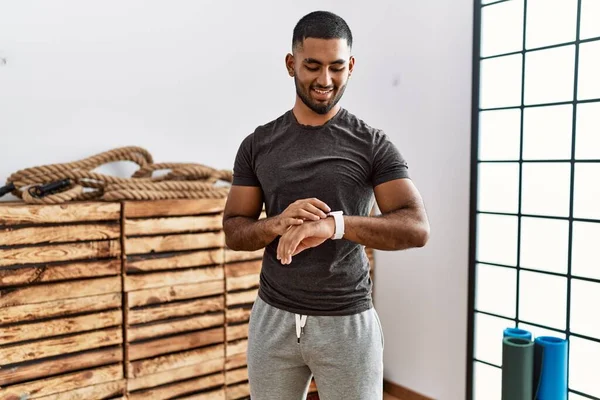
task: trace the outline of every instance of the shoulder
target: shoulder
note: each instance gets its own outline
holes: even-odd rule
[[[288,127],[290,123],[290,110],[282,115],[275,119],[264,124],[257,126],[253,133],[254,136],[257,140],[265,136],[269,136]]]
[[[341,117],[340,122],[345,125],[356,135],[370,142],[379,141],[381,137],[385,137],[385,133],[381,129],[374,127],[346,109],[342,109],[343,114]]]

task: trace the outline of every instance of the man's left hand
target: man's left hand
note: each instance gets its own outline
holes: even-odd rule
[[[280,237],[277,252],[277,258],[282,264],[286,265],[291,263],[292,257],[309,248],[317,247],[325,241],[333,236],[335,232],[335,223],[333,217],[329,217],[318,221],[306,221],[301,225],[291,226],[285,234]]]

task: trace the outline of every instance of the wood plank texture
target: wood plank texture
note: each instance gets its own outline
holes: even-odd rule
[[[236,323],[248,321],[250,317],[251,311],[251,307],[246,307],[242,308],[234,308],[226,310],[226,319],[227,323]]]
[[[16,365],[6,368],[0,368],[0,381],[4,386],[54,375],[62,374],[76,370],[106,365],[123,361],[123,351],[121,347],[112,347],[98,350],[94,350],[79,354],[65,356],[47,361]]]
[[[224,244],[224,233],[221,231],[217,232],[212,232],[193,234],[178,234],[165,236],[143,237],[138,237],[125,239],[125,247],[128,255],[138,254],[155,253],[188,250],[204,249],[218,247],[222,248]]]
[[[100,399],[113,398],[113,396],[117,396],[124,395],[126,390],[126,381],[123,379],[80,388],[65,392],[61,392],[53,395],[40,397],[39,400],[73,400],[96,399]]]
[[[95,295],[71,299],[62,299],[53,301],[2,308],[0,306],[0,325],[21,322],[28,322],[40,319],[71,315],[81,313],[107,310],[111,309],[120,308],[122,303],[122,297],[121,293],[109,293],[111,294]],[[0,297],[0,302],[2,301],[2,297]]]
[[[208,282],[199,283],[185,284],[134,291],[127,293],[128,303],[130,307],[136,307],[164,303],[201,297],[206,297],[224,293],[224,287],[222,279]]]
[[[248,383],[244,383],[226,387],[226,400],[235,400],[247,397],[250,395],[250,388]]]
[[[196,232],[207,231],[213,231],[222,229],[222,215],[207,215],[206,216],[178,217],[141,219],[126,219],[124,226],[125,236],[152,235],[170,233]]]
[[[128,378],[135,378],[165,371],[173,369],[192,365],[208,361],[213,359],[225,357],[225,348],[224,344],[216,345],[173,354],[170,354],[149,359],[131,362],[131,368],[128,368],[132,375]]]
[[[227,263],[238,262],[242,261],[259,260],[263,258],[264,248],[253,252],[236,251],[226,248],[224,252],[225,256],[224,262]]]
[[[133,361],[181,351],[188,350],[217,343],[222,343],[224,340],[224,327],[178,335],[162,339],[151,340],[138,343],[130,344],[129,349],[129,359]]]
[[[231,355],[226,357],[226,362],[225,366],[226,370],[229,370],[238,368],[247,365],[247,356],[245,352],[242,352],[237,354]]]
[[[179,216],[194,215],[214,213],[218,213],[224,210],[226,199],[184,199],[180,200],[143,201],[127,202],[123,203],[123,210],[125,218],[155,217],[160,216]]]
[[[120,225],[116,223],[107,223],[103,224],[86,224],[72,225],[50,226],[19,228],[7,228],[0,230],[0,246],[13,246],[33,244],[48,243],[76,242],[115,239],[120,238]]]
[[[200,315],[173,320],[169,320],[163,323],[154,323],[150,324],[133,326],[128,328],[127,338],[129,342],[134,342],[140,340],[164,336],[179,333],[186,332],[224,325],[224,316],[221,312],[216,314]]]
[[[258,289],[254,289],[246,291],[233,293],[228,293],[226,297],[226,303],[228,307],[237,305],[254,303],[258,294]]]
[[[246,367],[245,367],[233,370],[228,370],[226,373],[226,385],[230,385],[241,382],[248,381],[248,371]]]
[[[222,371],[224,368],[224,358],[219,358],[180,368],[178,368],[162,372],[128,380],[127,385],[129,392],[149,388],[177,381],[205,375]]]
[[[121,280],[119,276],[111,277],[51,284],[36,286],[28,286],[11,289],[0,289],[0,308],[21,305],[46,302],[64,299],[77,298],[84,298],[96,295],[121,292]]]
[[[159,400],[175,398],[204,389],[216,387],[224,384],[224,376],[223,372],[207,376],[206,376],[171,384],[158,388],[130,393],[128,398],[131,400],[144,400],[148,399]]]
[[[35,323],[31,323],[9,326],[0,329],[0,346],[13,343],[56,336],[96,330],[120,325],[122,322],[122,314],[120,310],[116,310],[76,317],[65,318]]]
[[[223,258],[223,252],[220,250],[213,250],[197,251],[189,253],[179,254],[149,258],[143,260],[127,261],[126,266],[127,272],[134,272],[166,270],[187,268],[192,267],[196,267],[215,264],[222,264]]]
[[[120,220],[121,206],[119,203],[98,202],[76,203],[74,202],[55,205],[32,205],[20,203],[5,203],[0,206],[0,225],[32,224],[61,223],[89,221],[97,221]]]
[[[239,325],[231,325],[227,326],[226,333],[226,338],[228,342],[233,341],[239,339],[247,338],[248,336],[248,332],[249,324],[243,324]]]
[[[177,271],[163,272],[159,272],[144,274],[127,275],[124,280],[125,284],[125,291],[130,291],[153,288],[176,285],[190,283],[198,283],[223,279],[223,266],[216,266],[214,267],[209,267]]]
[[[261,270],[262,264],[262,260],[253,260],[249,261],[230,263],[225,263],[225,274],[227,278],[231,278],[240,277],[247,275],[259,274]]]
[[[116,275],[120,274],[121,268],[121,261],[118,259],[107,260],[87,262],[73,262],[62,264],[47,265],[49,264],[0,270],[0,287],[52,282],[57,281]]]
[[[224,296],[217,296],[215,297],[171,303],[149,308],[133,309],[128,311],[128,324],[130,325],[146,323],[171,318],[181,317],[210,312],[219,311],[224,309]]]
[[[0,249],[0,267],[15,265],[32,264],[36,264],[52,262],[60,262],[77,260],[120,257],[120,244],[118,240],[106,240],[108,241],[89,242],[65,244],[49,245],[30,247],[10,248]]]

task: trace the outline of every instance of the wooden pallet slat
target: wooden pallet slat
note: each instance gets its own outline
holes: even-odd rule
[[[177,253],[167,256],[158,256],[146,259],[126,262],[126,266],[127,272],[146,272],[164,270],[181,269],[185,268],[205,266],[217,264],[222,264],[223,258],[223,252],[220,250],[212,250],[196,251],[189,253]]]
[[[262,260],[250,260],[252,261],[230,262],[225,263],[225,274],[228,279],[233,278],[249,275],[259,274],[261,270],[262,266]]]
[[[228,386],[226,389],[226,400],[235,400],[245,398],[250,396],[250,387],[248,383],[235,384],[237,385]]]
[[[226,320],[228,324],[232,324],[241,322],[245,322],[249,320],[251,312],[251,307],[243,307],[241,308],[231,308],[226,310]]]
[[[158,386],[177,381],[210,374],[223,371],[224,365],[224,358],[216,358],[218,359],[209,360],[204,362],[153,374],[144,376],[139,378],[129,379],[127,382],[127,387],[130,392],[142,389]]]
[[[222,231],[217,232],[212,232],[192,234],[175,234],[167,236],[139,237],[129,238],[125,240],[125,246],[129,255],[149,253],[158,253],[178,251],[204,249],[217,247],[222,248],[224,243],[224,235]]]
[[[70,372],[75,370],[91,368],[121,362],[123,358],[123,352],[122,347],[116,347],[104,348],[97,350],[92,350],[81,354],[69,355],[47,361],[17,365],[6,368],[0,368],[0,381],[3,386]]]
[[[93,399],[102,399],[125,394],[126,388],[126,381],[123,379],[80,388],[47,396],[40,397],[39,400],[70,400]]]
[[[47,245],[32,247],[8,248],[0,249],[0,267],[16,265],[37,264],[52,262],[57,262],[79,260],[105,258],[114,258],[120,256],[120,242],[117,240],[105,240],[107,241],[85,242],[65,244]]]
[[[195,300],[190,300],[172,303],[168,303],[157,306],[153,306],[149,308],[135,309],[128,310],[128,324],[132,325],[145,323],[172,318],[181,317],[223,310],[224,306],[224,296],[215,296],[217,297],[206,298]]]
[[[36,206],[20,203],[7,203],[2,205],[2,209],[0,215],[0,225],[12,225],[35,224],[83,222],[92,221],[107,221],[120,219],[121,207],[119,203],[94,202],[76,202],[65,204]]]
[[[227,327],[226,338],[227,342],[235,341],[235,340],[247,338],[248,336],[248,332],[249,324],[245,323],[246,324],[234,325],[230,325]]]
[[[145,274],[127,275],[124,280],[125,290],[126,292],[137,290],[163,287],[189,283],[198,283],[223,279],[223,270],[222,266],[217,266],[213,267],[208,267],[169,272],[158,272]]]
[[[189,396],[181,397],[180,400],[226,400],[226,395],[224,389],[219,389],[215,390],[211,390]]]
[[[129,359],[133,361],[186,350],[223,342],[224,340],[224,327],[189,333],[187,333],[165,338],[150,340],[138,343],[133,343],[129,345]]]
[[[36,286],[29,286],[10,289],[0,289],[0,308],[37,303],[41,303],[66,299],[81,298],[103,294],[116,293],[121,291],[121,280],[119,276],[114,277],[100,278],[94,279],[73,281]]]
[[[8,344],[47,337],[57,336],[101,329],[121,325],[122,321],[122,314],[120,310],[104,312],[76,317],[65,318],[35,323],[31,323],[9,326],[0,329],[0,346]]]
[[[183,395],[219,386],[224,384],[224,375],[222,371],[218,373],[207,376],[195,378],[188,380],[171,384],[158,388],[131,393],[128,399],[135,400],[140,400],[153,399],[158,400],[176,398]]]
[[[129,327],[128,332],[128,340],[131,342],[174,334],[210,328],[217,326],[222,326],[224,323],[224,317],[222,313],[215,314],[195,315],[190,317],[173,320],[169,320],[162,323],[154,323],[143,325],[138,325]]]
[[[160,218],[138,219],[126,219],[124,227],[126,236],[151,235],[173,233],[213,231],[222,229],[222,215],[204,215],[202,216],[192,216],[176,217]]]
[[[106,260],[86,262],[71,262],[59,264],[47,264],[32,266],[7,269],[0,270],[0,287],[47,283],[64,280],[71,280],[104,276],[119,275],[121,271],[121,261],[116,258],[111,260]]]
[[[180,216],[219,213],[223,211],[226,199],[186,199],[184,200],[139,201],[123,202],[123,212],[125,218],[136,218],[165,216]]]
[[[84,387],[107,382],[119,380],[123,378],[123,370],[121,365],[110,366],[77,372],[67,374],[31,382],[16,385],[6,388],[0,389],[0,399],[6,399],[37,398]]]
[[[3,364],[11,364],[40,359],[65,354],[73,353],[122,343],[122,327],[101,330],[68,336],[48,339],[22,344],[4,346],[0,348],[0,359]]]
[[[223,343],[218,345],[208,346],[203,348],[166,355],[138,361],[131,362],[131,376],[128,378],[135,378],[156,373],[200,363],[210,360],[224,357],[225,353],[225,347]]]
[[[5,308],[0,307],[0,325],[21,322],[36,321],[34,320],[98,311],[120,308],[122,303],[122,297],[121,293],[107,293],[109,294],[91,295],[84,297],[57,300],[38,303],[7,307]]]
[[[5,246],[9,245],[13,246],[46,243],[59,243],[70,242],[93,241],[116,239],[120,238],[120,226],[115,222],[111,223],[50,226],[15,228],[7,228],[0,230],[0,246]]]
[[[253,290],[240,291],[242,292],[228,293],[226,299],[227,307],[235,306],[238,305],[254,303],[255,300],[258,294],[258,289],[251,289]]]
[[[248,381],[248,372],[247,367],[244,367],[232,370],[228,370],[226,373],[226,385],[230,385],[242,382]]]
[[[264,249],[257,250],[252,252],[239,251],[235,251],[225,247],[224,253],[225,263],[229,263],[245,261],[258,260],[262,259],[264,253]]]
[[[198,283],[193,283],[168,286],[157,288],[138,290],[127,293],[129,307],[137,307],[170,302],[180,300],[185,300],[202,297],[207,297],[224,293],[223,281],[219,280]]]

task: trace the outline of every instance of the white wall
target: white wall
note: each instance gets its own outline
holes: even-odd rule
[[[289,50],[293,26],[302,15],[317,8],[338,12],[349,22],[355,37],[356,70],[342,104],[372,125],[385,129],[409,161],[412,176],[425,199],[432,225],[432,237],[427,247],[418,251],[377,253],[376,301],[386,335],[385,378],[438,399],[464,399],[466,340],[470,110],[472,19],[471,0],[405,1],[384,0],[308,1],[162,1],[0,0],[0,56],[8,61],[0,70],[0,133],[3,151],[0,157],[0,182],[18,169],[41,164],[71,161],[119,146],[135,145],[147,148],[159,162],[190,161],[230,169],[240,140],[258,125],[275,118],[291,107],[294,100],[293,82],[285,72],[283,60]],[[119,166],[106,170],[116,174],[131,174],[133,166]]]

